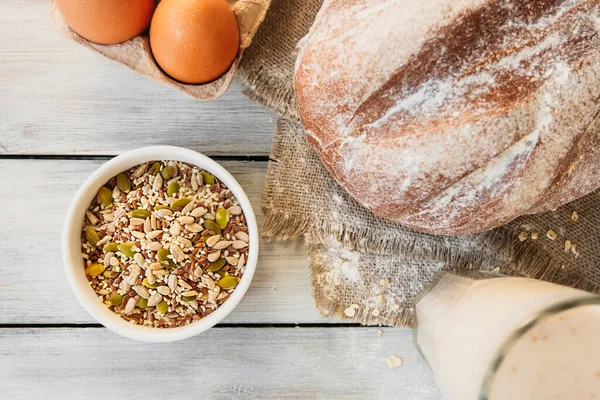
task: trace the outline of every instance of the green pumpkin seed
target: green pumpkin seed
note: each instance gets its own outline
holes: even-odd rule
[[[98,191],[97,199],[102,205],[106,207],[110,206],[113,202],[112,191],[104,186],[102,186]]]
[[[224,258],[220,258],[214,262],[210,263],[208,269],[211,272],[215,272],[219,270],[225,265],[226,261]]]
[[[170,254],[169,250],[165,249],[166,248],[162,248],[157,251],[157,259],[160,261],[165,261],[169,259],[168,257]]]
[[[189,198],[182,198],[174,201],[170,207],[172,211],[180,211],[187,205],[191,202],[191,199]]]
[[[168,180],[171,178],[173,170],[173,168],[169,166],[165,167],[160,171],[161,176],[166,180]]]
[[[157,287],[161,285],[158,283],[151,284],[149,283],[147,278],[144,278],[142,282],[142,283],[145,287],[153,289],[157,288]]]
[[[105,268],[103,264],[96,263],[89,265],[85,270],[86,274],[92,277],[96,277],[104,272]]]
[[[193,296],[181,296],[181,300],[184,302],[188,302],[197,299]]]
[[[144,219],[149,218],[151,214],[150,213],[148,210],[142,209],[137,209],[130,212],[130,217],[135,218],[139,218]]]
[[[128,194],[131,190],[131,183],[130,179],[124,174],[122,173],[117,175],[116,179],[118,188],[123,192]]]
[[[106,254],[110,252],[114,252],[113,253],[118,251],[118,244],[114,242],[110,242],[112,243],[107,243],[103,248],[103,253]]]
[[[239,278],[234,276],[225,276],[217,282],[217,285],[224,289],[229,289],[233,288],[237,286],[239,282]]]
[[[205,171],[201,171],[202,179],[203,177],[203,182],[204,184],[208,184],[210,185],[215,184],[215,179],[213,175]]]
[[[138,302],[138,308],[142,309],[146,309],[148,306],[148,300],[144,298],[140,298]]]
[[[219,228],[224,229],[226,228],[230,218],[228,211],[224,208],[223,207],[219,207],[215,215],[215,221],[219,227]]]
[[[109,270],[105,270],[107,271],[104,271],[103,276],[109,279],[115,278],[117,276],[117,272]]]
[[[95,247],[96,245],[100,240],[101,239],[99,235],[94,228],[88,228],[85,230],[85,234],[88,241],[91,245]]]
[[[173,182],[168,186],[167,191],[167,195],[170,197],[177,193],[179,191],[180,187],[178,183],[177,182]]]
[[[118,306],[122,304],[123,298],[120,294],[116,293],[112,293],[109,297],[108,299],[112,306]]]
[[[130,258],[134,258],[135,253],[132,249],[132,248],[135,244],[130,242],[126,242],[118,245],[118,251]]]
[[[161,165],[159,162],[155,162],[151,167],[149,171],[149,173],[153,175],[157,175],[160,171],[161,167]]]
[[[154,210],[167,209],[169,209],[169,206],[165,205],[156,205],[155,207],[154,205]]]
[[[204,228],[210,231],[212,231],[216,233],[217,234],[221,234],[221,230],[220,228],[215,221],[209,220],[205,220],[203,224]]]
[[[168,305],[164,300],[157,304],[156,308],[160,313],[165,314],[167,313],[168,309]]]

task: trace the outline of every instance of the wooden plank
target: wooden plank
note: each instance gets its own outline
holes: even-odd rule
[[[4,188],[0,193],[0,245],[2,256],[0,263],[0,301],[2,312],[0,324],[87,323],[95,322],[77,301],[72,292],[64,274],[61,252],[61,234],[64,217],[75,192],[88,175],[103,162],[98,160],[19,160],[5,159],[0,161],[0,187]],[[284,243],[262,243],[258,267],[252,285],[241,303],[224,322],[231,323],[307,323],[328,322],[319,317],[311,297],[306,249],[300,240]],[[266,163],[234,161],[222,163],[236,178],[245,189],[255,209],[260,227],[263,217],[260,206],[260,197],[265,177]]]
[[[67,40],[54,30],[49,19],[47,0],[3,0],[0,15],[0,101],[0,154],[117,154],[128,149],[149,145],[167,144],[184,146],[213,155],[268,155],[274,131],[272,114],[263,107],[250,101],[240,93],[240,85],[237,81],[221,99],[209,102],[201,102],[146,79]]]
[[[180,342],[150,345],[120,338],[106,329],[90,328],[86,329],[0,329],[2,393],[7,398],[84,398],[88,399],[133,398],[214,399],[368,399],[372,398],[414,400],[441,399],[430,372],[412,344],[410,331],[403,329],[387,329],[380,339],[373,328],[288,328],[249,329],[245,328],[214,328],[199,336]],[[387,367],[386,360],[393,353],[403,358],[403,365],[393,370]]]

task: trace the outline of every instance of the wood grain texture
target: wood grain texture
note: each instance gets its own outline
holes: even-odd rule
[[[3,256],[0,262],[0,270],[3,277],[0,281],[0,324],[29,324],[90,323],[95,322],[78,302],[73,294],[64,274],[61,250],[61,239],[63,222],[74,193],[92,171],[102,164],[101,160],[5,160],[0,160],[0,184],[5,190],[0,191],[0,246]],[[320,317],[311,296],[306,248],[300,240],[283,243],[262,243],[258,266],[251,286],[244,299],[224,322],[229,323],[311,323],[328,322]],[[246,191],[255,211],[261,227],[263,218],[260,206],[260,196],[265,179],[266,163],[256,162],[230,161],[222,163],[234,176]],[[335,318],[329,322],[340,322]]]
[[[380,339],[373,328],[270,328],[264,329],[232,328],[214,328],[196,337],[180,342],[164,344],[145,344],[124,339],[103,328],[82,329],[0,329],[0,375],[2,379],[2,394],[8,398],[83,398],[90,399],[131,398],[214,399],[366,399],[371,398],[413,400],[441,399],[428,369],[412,345],[410,330],[387,329]],[[386,360],[393,353],[403,358],[403,365],[393,370],[387,367]]]
[[[180,145],[212,155],[268,155],[274,131],[272,114],[262,106],[253,103],[240,93],[240,85],[237,81],[221,99],[209,102],[202,102],[142,77],[67,40],[52,28],[48,13],[48,2],[41,0],[2,0],[0,7],[0,34],[5,40],[0,41],[0,154],[117,154],[132,148],[161,144]]]

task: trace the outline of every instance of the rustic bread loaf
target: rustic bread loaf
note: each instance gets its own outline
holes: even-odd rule
[[[600,3],[596,0],[353,0],[330,0],[325,2],[310,32],[303,41],[296,66],[295,85],[298,107],[308,138],[332,175],[355,199],[381,217],[392,219],[415,229],[436,234],[461,234],[489,229],[505,223],[522,214],[548,211],[600,187],[600,122],[594,122],[600,110]]]

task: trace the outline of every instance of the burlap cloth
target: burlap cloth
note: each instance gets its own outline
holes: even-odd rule
[[[551,213],[522,217],[502,227],[480,234],[456,237],[426,235],[376,217],[360,206],[332,179],[307,141],[298,118],[293,90],[293,68],[297,53],[296,44],[307,32],[323,0],[273,0],[270,10],[240,65],[240,77],[247,87],[246,94],[279,114],[262,204],[266,217],[262,235],[269,239],[289,239],[304,235],[309,248],[312,289],[316,305],[324,316],[335,315],[365,324],[409,326],[414,322],[413,297],[430,283],[435,273],[441,270],[460,270],[471,269],[494,270],[511,275],[538,278],[596,292],[600,292],[600,192],[592,193]]]

